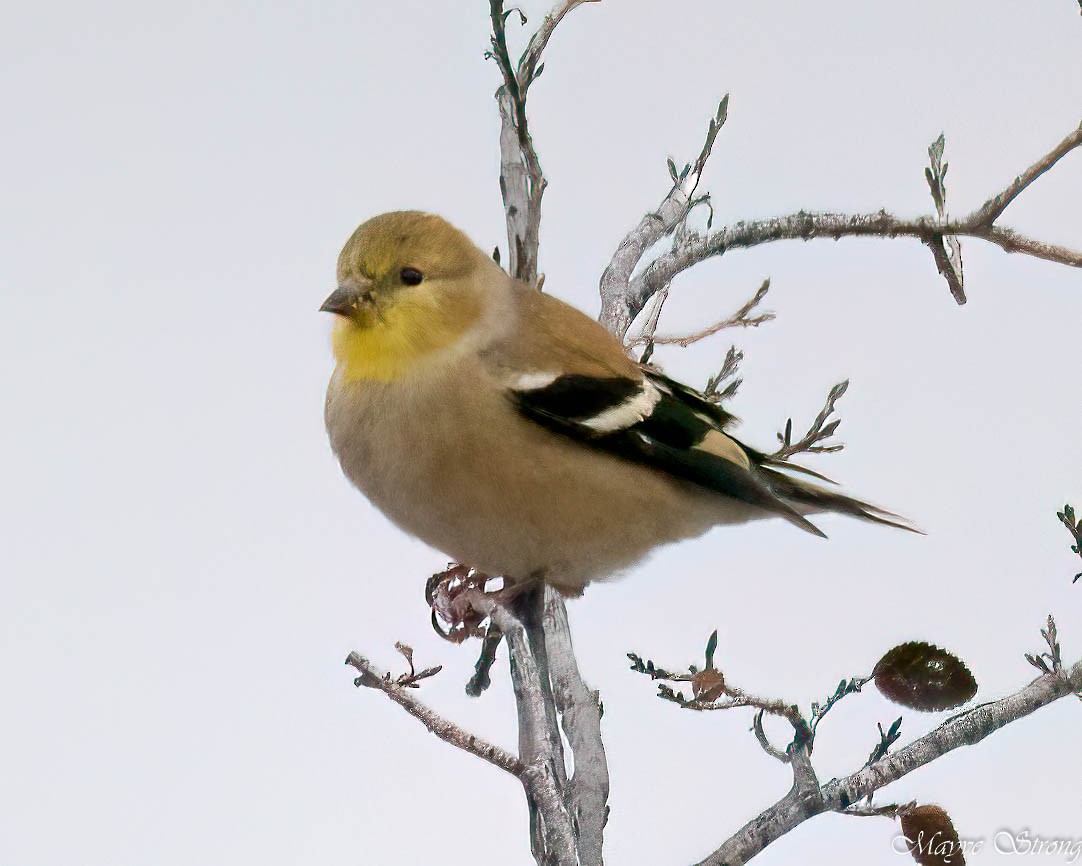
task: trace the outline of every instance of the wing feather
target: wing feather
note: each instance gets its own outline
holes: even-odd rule
[[[749,448],[727,432],[739,419],[693,389],[629,359],[620,345],[598,323],[549,295],[523,288],[515,296],[520,321],[528,321],[532,327],[515,329],[490,350],[490,361],[506,380],[508,396],[520,415],[560,435],[693,483],[708,490],[774,512],[808,532],[822,537],[823,533],[803,515],[814,512],[835,511],[882,524],[911,529],[899,516],[786,473],[797,472],[828,481],[813,471]]]

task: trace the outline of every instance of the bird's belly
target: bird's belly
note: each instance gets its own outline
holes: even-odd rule
[[[478,405],[487,398],[478,394],[453,396],[441,391],[365,384],[348,386],[328,396],[327,419],[332,445],[348,477],[394,523],[452,558],[485,572],[521,579],[537,576],[574,589],[629,567],[658,545],[699,534],[716,523],[746,519],[746,515],[726,515],[726,501],[649,468],[634,465],[544,429],[518,416],[499,394],[494,405]]]

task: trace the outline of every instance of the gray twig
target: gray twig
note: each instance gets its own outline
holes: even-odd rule
[[[765,710],[759,709],[755,715],[753,721],[753,731],[757,740],[762,748],[767,754],[783,763],[790,763],[790,756],[785,752],[774,747],[770,742],[765,732],[763,725],[763,718]]]
[[[873,749],[865,763],[866,767],[876,763],[888,754],[891,746],[901,738],[901,725],[903,720],[900,716],[891,725],[885,732],[881,723],[877,723],[880,740]]]
[[[841,680],[836,688],[835,692],[821,705],[817,702],[813,702],[811,706],[811,716],[810,725],[813,732],[826,714],[841,700],[851,694],[859,693],[864,686],[873,679],[870,676]]]
[[[519,758],[503,749],[480,738],[441,716],[409,693],[407,685],[400,682],[356,652],[351,652],[345,663],[352,666],[361,674],[355,679],[355,685],[378,689],[424,724],[427,729],[441,739],[522,779],[526,776],[526,767]]]
[[[655,346],[654,337],[664,305],[668,298],[669,292],[667,286],[655,294],[653,301],[653,306],[638,338],[630,345],[641,344],[645,347],[639,358],[639,363],[646,364],[650,362]]]
[[[1070,550],[1082,558],[1082,518],[1076,519],[1075,511],[1071,504],[1066,504],[1061,512],[1057,512],[1057,516],[1071,535],[1074,542],[1071,546]],[[1076,582],[1082,578],[1082,573],[1076,574],[1072,582]]]
[[[526,787],[533,852],[538,864],[562,863],[601,866],[602,833],[607,812],[608,779],[599,725],[600,705],[596,694],[585,687],[578,672],[561,599],[549,590],[528,592],[516,601],[522,620],[480,593],[475,600],[507,638],[518,713],[522,760],[539,775],[536,781]],[[490,0],[493,57],[500,69],[503,82],[496,94],[501,122],[500,142],[501,164],[500,185],[507,227],[510,274],[540,290],[545,279],[538,271],[538,251],[542,198],[547,185],[528,125],[526,107],[528,90],[543,72],[542,56],[557,26],[574,8],[597,0],[560,0],[531,37],[516,67],[508,53],[504,0]],[[574,774],[568,781],[561,735],[561,721],[573,754]]]
[[[962,746],[976,744],[995,731],[1028,715],[1052,702],[1082,689],[1082,660],[1078,660],[1071,668],[1045,674],[1014,694],[993,702],[978,706],[948,720],[927,735],[892,753],[883,756],[849,776],[829,782],[820,788],[817,796],[800,796],[791,791],[774,805],[754,818],[697,866],[734,866],[745,863],[783,835],[810,818],[827,811],[834,811],[846,814],[874,814],[867,808],[858,806],[861,800],[913,771]]]
[[[702,394],[708,400],[715,403],[720,403],[734,397],[744,379],[735,376],[744,357],[743,352],[736,349],[736,345],[731,345],[727,353],[719,372],[709,378]],[[722,388],[722,384],[726,385]]]
[[[963,266],[960,241],[953,235],[941,234],[922,240],[930,248],[939,273],[943,275],[956,302],[960,305],[965,304]],[[940,224],[946,224],[949,220],[946,202],[947,197],[945,180],[949,164],[944,160],[945,136],[941,133],[928,148],[929,166],[925,168],[925,174],[935,206]]]
[[[726,318],[692,334],[681,336],[655,336],[653,332],[657,325],[655,313],[660,316],[661,303],[657,305],[643,334],[633,340],[629,345],[633,346],[645,344],[688,346],[728,328],[745,327],[756,327],[774,319],[777,315],[771,311],[764,312],[754,316],[750,315],[767,294],[770,287],[770,280],[766,279],[761,285],[753,297],[746,302],[734,313]]]
[[[1067,154],[1082,145],[1082,123],[1078,128],[1070,133],[1046,154],[1017,176],[1004,190],[988,199],[973,215],[974,221],[980,224],[991,225],[1006,209],[1016,197]]]
[[[784,460],[798,453],[830,453],[842,450],[845,446],[840,443],[829,445],[820,444],[831,437],[836,431],[841,422],[838,418],[828,422],[829,417],[835,412],[836,403],[845,393],[850,382],[846,380],[834,386],[828,394],[825,404],[804,436],[797,442],[792,442],[792,418],[788,418],[784,431],[776,434],[781,447],[770,456],[775,459]]]
[[[473,591],[469,600],[475,609],[491,619],[506,638],[511,656],[513,681],[519,725],[520,759],[528,770],[522,777],[531,811],[531,842],[537,863],[553,863],[562,866],[581,866],[573,821],[562,790],[566,782],[562,743],[549,709],[550,696],[546,694],[548,676],[542,669],[522,622],[488,594]]]
[[[1043,242],[995,224],[995,220],[1020,193],[1070,151],[1082,145],[1082,125],[1024,171],[1005,190],[962,219],[941,220],[938,215],[908,219],[899,218],[883,210],[865,215],[802,211],[781,217],[737,222],[704,235],[687,235],[634,276],[630,275],[641,258],[641,250],[628,269],[628,247],[635,248],[639,241],[655,242],[666,233],[658,228],[669,223],[646,217],[622,242],[602,278],[602,322],[621,335],[651,297],[685,270],[711,257],[780,240],[810,240],[818,238],[869,237],[886,238],[911,237],[931,246],[948,237],[973,237],[996,245],[1008,252],[1016,252],[1074,267],[1082,267],[1082,251]]]
[[[500,146],[501,156],[500,188],[503,198],[509,250],[509,272],[515,277],[531,285],[538,285],[538,253],[542,200],[547,185],[529,129],[526,107],[529,88],[543,71],[541,56],[558,24],[576,7],[595,0],[562,0],[546,18],[531,39],[518,64],[512,62],[507,45],[506,22],[509,13],[504,11],[504,0],[489,0],[492,31],[490,56],[496,61],[504,81],[496,94],[501,122]]]
[[[577,830],[579,854],[583,864],[601,864],[603,835],[608,816],[609,779],[605,751],[600,728],[602,712],[599,693],[586,685],[577,666],[565,605],[559,593],[550,587],[545,588],[544,629],[552,688],[561,724],[573,756],[574,766],[573,775],[568,781],[566,796],[574,824]]]
[[[602,306],[600,320],[613,334],[623,338],[633,320],[642,310],[648,298],[665,287],[662,281],[654,284],[650,293],[633,311],[627,301],[634,273],[646,252],[652,245],[684,224],[691,210],[703,200],[694,198],[704,169],[710,156],[719,131],[727,118],[728,97],[726,93],[709,123],[704,144],[694,164],[688,163],[683,170],[677,170],[675,163],[669,159],[669,171],[672,186],[655,211],[646,214],[635,227],[623,237],[600,279],[599,288]],[[688,241],[697,236],[684,234],[683,239]]]

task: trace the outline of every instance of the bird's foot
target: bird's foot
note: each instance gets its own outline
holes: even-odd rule
[[[466,565],[451,563],[445,571],[432,575],[426,583],[425,598],[431,609],[432,624],[435,631],[447,640],[456,643],[461,643],[472,637],[484,638],[486,632],[482,625],[486,616],[474,609],[469,596],[475,591],[490,594],[497,599],[504,590],[493,591],[486,588],[493,578]],[[441,620],[448,625],[446,629],[440,625]]]

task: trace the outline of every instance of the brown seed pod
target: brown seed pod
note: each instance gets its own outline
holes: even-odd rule
[[[691,683],[694,699],[702,701],[713,701],[725,693],[725,681],[722,672],[714,668],[708,668],[695,673],[691,679]]]
[[[940,806],[928,804],[909,809],[901,815],[901,826],[910,854],[920,866],[965,866],[965,860],[959,837],[949,816]]]
[[[965,664],[949,652],[926,642],[907,642],[890,649],[879,661],[872,672],[876,686],[885,697],[904,706],[923,711],[944,710],[959,706],[972,698],[977,690],[977,683]]]

